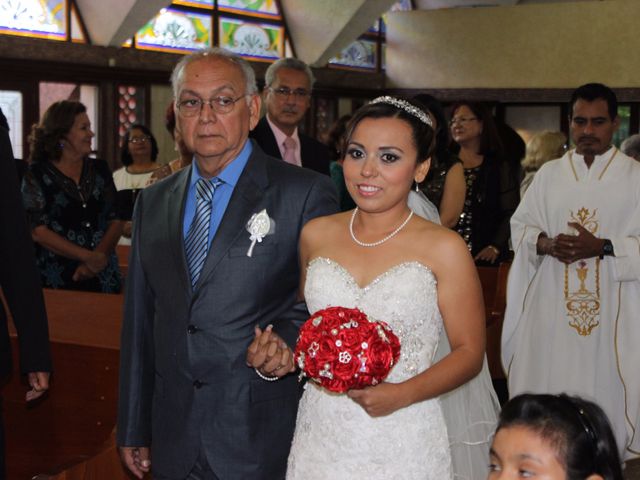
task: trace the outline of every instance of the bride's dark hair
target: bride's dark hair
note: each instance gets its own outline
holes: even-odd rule
[[[594,403],[575,396],[540,394],[522,394],[511,399],[502,409],[496,433],[501,429],[518,426],[524,427],[533,431],[552,446],[560,463],[566,468],[567,480],[583,480],[594,474],[600,475],[606,480],[623,480],[620,460],[615,438],[606,415],[600,407]]]
[[[415,115],[402,108],[390,103],[378,102],[380,103],[370,103],[363,106],[356,111],[347,126],[345,138],[345,144],[349,143],[358,124],[363,120],[367,118],[398,118],[403,120],[410,125],[412,132],[412,137],[417,153],[417,162],[422,163],[432,156],[435,146],[435,134],[433,128]],[[419,102],[413,99],[397,99],[407,103],[428,115],[428,110]],[[345,152],[344,147],[341,152]]]

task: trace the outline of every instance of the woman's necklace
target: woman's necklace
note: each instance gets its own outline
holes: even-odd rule
[[[412,217],[414,213],[411,209],[410,213],[406,218],[401,225],[388,235],[382,239],[378,241],[370,243],[366,243],[361,241],[357,239],[354,233],[353,226],[356,215],[358,211],[358,206],[354,210],[350,220],[349,226],[349,230],[351,237],[355,243],[363,247],[373,247],[378,246],[389,240],[399,233],[408,223]]]

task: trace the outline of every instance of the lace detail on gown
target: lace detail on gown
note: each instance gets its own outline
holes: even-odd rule
[[[446,427],[439,400],[433,399],[415,404],[384,417],[372,418],[357,404],[345,395],[333,394],[308,381],[299,408],[296,429],[288,464],[287,479],[356,479],[360,478],[389,480],[434,479],[442,480],[452,478],[450,453]],[[332,306],[359,308],[372,318],[383,320],[391,326],[401,341],[401,357],[386,380],[392,383],[399,383],[423,371],[432,364],[443,322],[437,307],[436,279],[427,267],[417,262],[408,262],[392,267],[362,289],[342,266],[330,259],[318,258],[309,263],[307,274],[305,296],[310,313]]]

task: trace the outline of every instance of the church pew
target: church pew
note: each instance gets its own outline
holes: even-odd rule
[[[506,306],[506,290],[508,274],[511,262],[503,262],[497,267],[477,267],[483,291],[483,295],[485,303],[486,325],[486,351],[488,364],[492,379],[504,379],[505,375],[500,360],[501,350],[500,346],[503,320]]]
[[[119,462],[112,435],[116,419],[119,349],[119,338],[122,316],[123,296],[95,293],[45,289],[44,294],[48,315],[54,371],[50,392],[32,406],[24,403],[24,395],[28,388],[21,377],[15,373],[3,391],[5,428],[7,439],[7,479],[27,479],[39,474],[38,479],[54,478],[75,480],[128,478]],[[15,371],[18,365],[17,339],[12,331],[12,343]],[[78,468],[84,469],[83,475],[49,477],[66,471],[79,472]],[[89,461],[83,468],[77,466]]]
[[[119,267],[123,278],[127,279],[126,278],[128,271],[128,267],[129,255],[131,247],[127,245],[117,245],[115,249],[118,260]]]

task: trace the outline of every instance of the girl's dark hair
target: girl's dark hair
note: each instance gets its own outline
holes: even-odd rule
[[[370,103],[363,106],[356,111],[347,126],[345,137],[345,145],[350,142],[356,127],[363,120],[367,118],[398,118],[403,120],[409,124],[411,128],[414,145],[417,151],[417,162],[422,163],[432,156],[435,145],[435,137],[434,130],[428,125],[412,114],[399,107],[386,103],[378,103],[372,104]],[[413,106],[427,113],[425,107],[415,100],[401,99],[407,102]]]
[[[86,113],[86,107],[80,102],[67,100],[63,100],[51,104],[45,112],[38,124],[34,124],[28,139],[30,146],[30,154],[29,161],[33,162],[56,161],[60,159],[62,154],[62,141],[72,128],[77,115]]]
[[[519,426],[527,428],[539,435],[553,447],[561,464],[565,467],[568,480],[583,480],[594,473],[600,475],[606,480],[623,480],[620,460],[615,438],[606,415],[598,405],[575,396],[539,394],[523,394],[513,398],[503,407],[496,432],[503,428]]]
[[[449,146],[450,140],[448,125],[442,104],[436,98],[428,94],[419,94],[412,98],[423,105],[431,116],[436,122],[435,134],[436,142],[434,153],[432,161],[432,166],[442,163],[446,163],[450,156]]]
[[[151,160],[156,161],[159,151],[157,142],[151,131],[146,126],[139,124],[133,124],[124,135],[121,150],[121,161],[124,166],[129,166],[134,162],[129,150],[129,141],[132,131],[136,129],[140,130],[148,137],[152,147],[151,152]]]
[[[483,104],[478,102],[464,101],[453,103],[451,110],[451,119],[455,116],[456,111],[464,105],[471,110],[473,114],[482,124],[482,130],[478,154],[499,157],[503,157],[503,146],[499,136],[495,121],[489,109]],[[453,149],[457,152],[460,148],[453,142]]]

